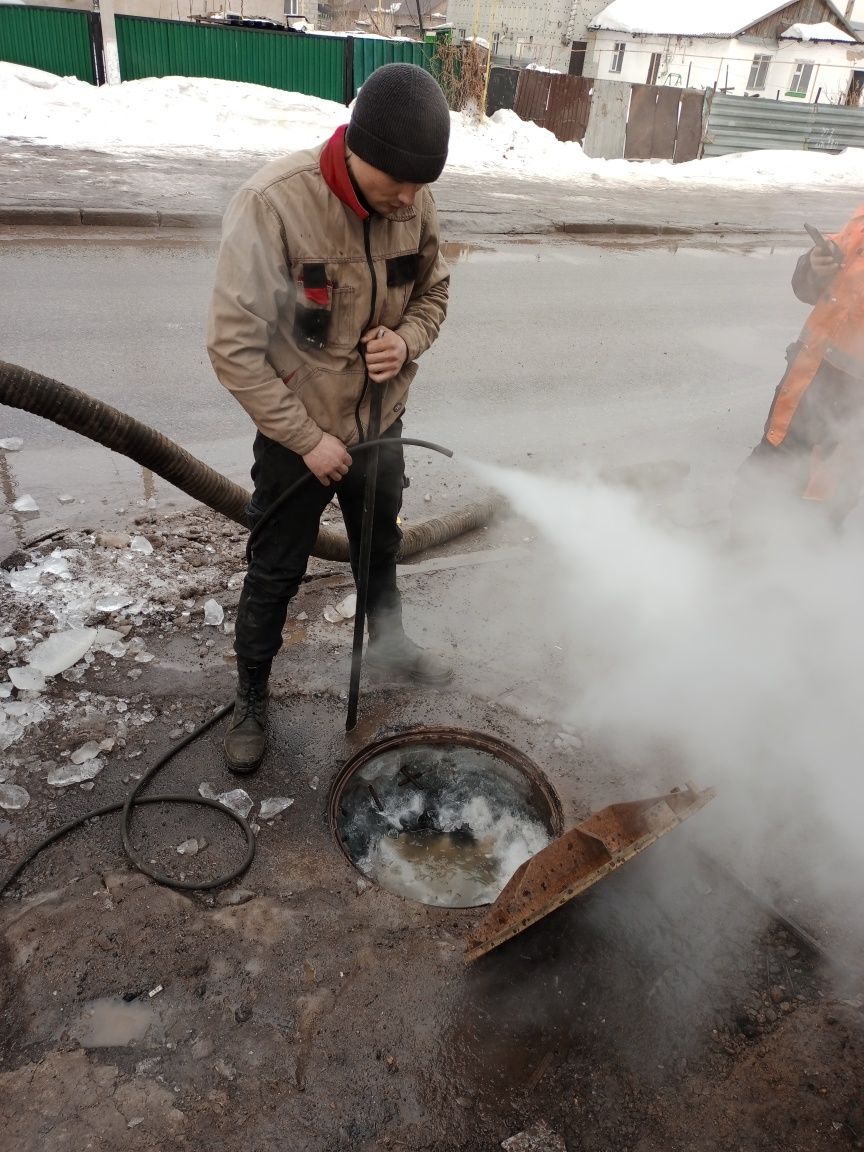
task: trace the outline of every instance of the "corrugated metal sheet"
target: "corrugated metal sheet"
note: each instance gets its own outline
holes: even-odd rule
[[[173,75],[214,78],[259,84],[340,102],[344,102],[344,40],[339,38],[207,25],[117,15],[115,22],[121,73],[124,80]]]
[[[0,4],[0,60],[27,66],[64,76],[73,76],[90,83],[96,83],[87,12],[73,10],[5,5]]]
[[[435,51],[435,45],[428,42],[424,43],[381,39],[370,37],[353,37],[354,83],[353,97],[371,73],[381,66],[392,63],[411,63],[432,72],[432,61]]]
[[[837,152],[846,147],[864,147],[864,109],[820,104],[798,105],[780,101],[715,95],[711,102],[703,155],[709,156],[763,149],[815,150]]]

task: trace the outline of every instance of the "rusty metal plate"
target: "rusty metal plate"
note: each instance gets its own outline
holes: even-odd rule
[[[614,804],[595,813],[554,841],[522,865],[514,874],[486,915],[470,934],[466,943],[466,962],[470,962],[489,952],[587,889],[635,856],[712,800],[716,794],[715,789],[695,790],[689,786],[665,795],[641,801]]]

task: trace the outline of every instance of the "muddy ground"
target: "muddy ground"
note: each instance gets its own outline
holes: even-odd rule
[[[364,694],[359,728],[346,738],[344,716],[351,623],[328,624],[322,613],[350,590],[343,571],[316,563],[292,610],[275,676],[270,751],[258,775],[242,783],[255,801],[283,795],[295,803],[271,822],[258,820],[258,855],[240,882],[216,893],[179,894],[155,885],[124,863],[116,816],[88,825],[42,855],[2,899],[0,1115],[9,1152],[52,1152],[62,1149],[384,1150],[483,1150],[535,1128],[534,1148],[589,1152],[713,1152],[764,1149],[807,1152],[864,1146],[864,1003],[856,976],[835,971],[704,858],[699,849],[710,807],[596,888],[470,968],[463,961],[464,940],[479,914],[412,904],[366,884],[336,848],[326,820],[329,782],[349,754],[375,737],[422,723],[452,724],[499,735],[541,764],[572,823],[600,804],[635,798],[624,768],[506,693],[477,695],[468,659],[443,632],[426,638],[451,647],[462,667],[451,690],[420,693],[386,684]],[[1,813],[2,854],[7,865],[60,823],[122,797],[138,772],[231,696],[231,628],[242,568],[242,532],[206,514],[145,512],[126,534],[67,533],[12,557],[7,570],[67,552],[68,576],[44,573],[23,593],[0,583],[0,633],[16,641],[0,668],[20,666],[22,653],[59,625],[77,620],[122,634],[34,696],[12,689],[0,706],[18,705],[4,723],[3,782],[27,790],[27,807]],[[158,806],[135,818],[136,841],[147,860],[188,878],[215,874],[240,859],[241,834],[215,813]],[[432,632],[423,604],[456,595],[478,552],[522,540],[506,528],[462,542],[440,568],[404,581],[407,603]],[[218,727],[179,755],[158,781],[159,791],[195,792],[204,780],[219,790],[234,784],[221,767]],[[87,742],[104,743],[93,778],[62,788],[47,783]],[[226,613],[219,625],[204,624],[203,605],[212,597]],[[191,836],[207,842],[195,857],[177,855],[176,847]],[[153,553],[131,551],[131,536],[144,535]],[[655,792],[674,784],[658,769]]]

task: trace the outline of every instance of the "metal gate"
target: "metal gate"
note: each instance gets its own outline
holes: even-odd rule
[[[85,11],[0,4],[0,59],[64,76],[73,76],[80,80],[94,84],[105,82],[101,53],[101,31],[98,14]]]
[[[526,69],[520,73],[514,110],[524,120],[531,121],[553,133],[559,140],[581,142],[584,137],[590,113],[592,81],[584,77],[555,74]]]
[[[705,94],[701,91],[650,85],[632,85],[623,156],[627,159],[666,159],[679,163],[699,158],[701,148]]]
[[[203,77],[253,83],[341,102],[345,98],[344,42],[342,38],[201,24],[118,15],[115,19],[121,73],[124,80],[169,76]]]

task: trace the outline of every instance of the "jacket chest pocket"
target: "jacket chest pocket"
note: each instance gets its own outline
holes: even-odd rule
[[[356,294],[353,288],[340,286],[328,278],[325,264],[304,264],[298,281],[293,330],[294,338],[301,347],[323,349],[330,347],[355,347],[360,335],[356,322]]]
[[[400,323],[417,278],[419,267],[419,253],[414,252],[386,259],[386,277],[387,291],[380,318],[385,327],[394,328]]]

